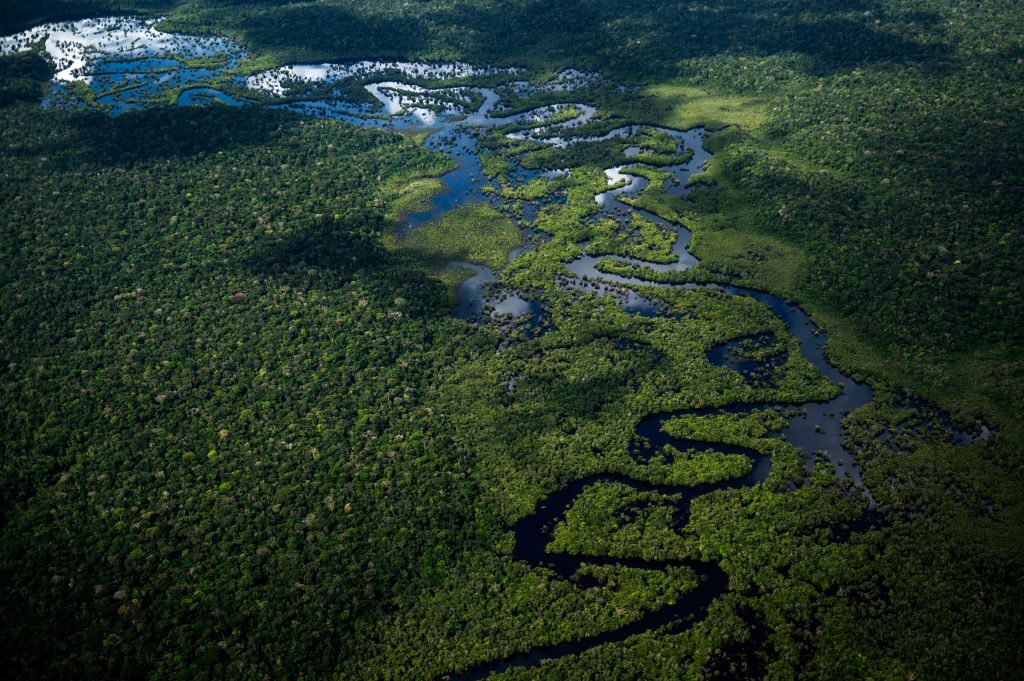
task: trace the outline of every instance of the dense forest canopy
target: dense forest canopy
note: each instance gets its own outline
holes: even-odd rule
[[[1024,75],[1023,20],[1013,3],[913,2],[728,2],[724,3],[590,2],[570,6],[536,0],[396,2],[72,2],[14,3],[0,11],[0,25],[6,34],[46,19],[120,11],[167,16],[166,29],[231,35],[273,63],[403,58],[527,66],[539,72],[568,67],[593,69],[626,83],[650,84],[678,80],[722,93],[738,93],[763,101],[769,115],[756,144],[735,144],[729,152],[729,168],[758,213],[744,216],[744,226],[796,244],[810,255],[810,279],[798,294],[850,319],[880,355],[874,364],[895,363],[933,397],[957,392],[950,382],[981,381],[977,407],[1019,413],[1020,401],[998,376],[1014,371],[1012,346],[1019,341],[1024,298],[1019,260],[1022,169],[1021,127],[1020,83]],[[955,358],[936,351],[957,348]],[[658,103],[671,108],[671,95]]]
[[[50,21],[126,14],[163,18],[160,30],[230,37],[246,50],[243,75],[288,64],[393,59],[515,67],[540,84],[571,68],[601,74],[580,90],[601,112],[590,124],[595,134],[633,125],[630,136],[559,148],[489,130],[477,138],[488,201],[458,208],[402,237],[402,216],[427,210],[454,162],[411,131],[378,130],[261,107],[154,107],[114,117],[96,108],[42,108],[54,67],[37,49],[0,57],[0,424],[0,616],[4,665],[15,678],[437,678],[632,627],[660,608],[691,602],[721,570],[721,592],[683,627],[650,630],[499,674],[503,678],[1014,678],[1023,662],[1024,368],[1024,12],[1015,2],[729,0],[722,2],[479,0],[209,0],[39,0],[0,7],[0,36]],[[850,483],[827,457],[799,451],[781,436],[801,408],[835,399],[841,389],[804,360],[795,334],[753,299],[669,284],[737,284],[795,300],[828,335],[827,358],[874,390],[873,400],[844,416],[844,437],[863,482]],[[542,325],[468,322],[452,315],[457,288],[484,266],[545,311]],[[600,272],[642,278],[661,316],[629,314],[610,296],[555,286],[569,260],[592,255]],[[550,529],[549,554],[581,557],[571,576],[523,559],[520,529],[544,503],[585,480]],[[650,184],[622,204],[643,216],[623,225],[598,214],[593,195],[610,186],[603,170],[626,161]],[[692,155],[667,132],[700,126],[713,159],[685,198],[659,190]],[[668,264],[675,256],[667,220],[690,228],[699,265],[688,272],[632,268],[623,257]],[[547,122],[572,121],[584,96],[539,90],[513,106],[560,106]],[[648,437],[668,437],[668,446],[639,458]],[[951,441],[958,429],[992,436]],[[671,414],[644,432],[651,414]]]

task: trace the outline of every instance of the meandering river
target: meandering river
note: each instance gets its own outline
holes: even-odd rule
[[[71,83],[84,82],[95,92],[94,103],[117,115],[167,101],[166,93],[175,91],[178,105],[266,106],[289,109],[299,115],[338,119],[361,125],[431,131],[425,143],[455,160],[455,169],[443,176],[444,190],[433,198],[430,209],[407,217],[403,230],[412,230],[470,201],[492,201],[475,142],[480,131],[500,126],[521,126],[508,136],[560,147],[614,138],[631,139],[639,135],[639,126],[623,126],[592,137],[580,133],[599,112],[584,102],[561,103],[513,114],[504,109],[501,91],[525,97],[542,91],[569,93],[594,81],[596,75],[567,70],[541,86],[517,78],[518,72],[456,64],[425,64],[410,62],[361,62],[357,64],[294,65],[244,77],[230,74],[247,55],[228,40],[162,34],[152,21],[115,18],[53,24],[0,40],[0,53],[14,52],[42,39],[59,69],[44,106],[83,106]],[[547,551],[555,527],[589,485],[616,481],[638,490],[672,494],[677,524],[686,525],[692,500],[718,490],[754,486],[767,479],[772,461],[756,450],[721,443],[676,439],[662,431],[663,422],[679,415],[714,412],[692,410],[646,417],[636,427],[637,438],[650,443],[632,454],[641,463],[665,447],[742,455],[752,462],[747,475],[715,484],[686,487],[650,484],[618,475],[596,475],[570,481],[537,503],[533,513],[514,524],[514,558],[569,578],[584,564],[612,563],[652,569],[683,564],[694,570],[701,583],[676,603],[662,607],[621,628],[586,639],[528,651],[516,657],[495,661],[453,678],[474,679],[512,667],[532,665],[651,630],[676,631],[697,620],[728,587],[728,577],[716,563],[602,559]],[[752,298],[768,308],[797,340],[804,357],[840,390],[829,402],[792,404],[737,404],[720,411],[743,414],[755,409],[784,407],[800,411],[778,435],[804,452],[809,464],[823,456],[872,503],[854,458],[844,445],[843,416],[872,400],[872,389],[848,377],[828,362],[824,353],[825,337],[799,307],[768,293],[738,287],[714,286],[727,294]],[[611,259],[656,272],[678,272],[694,267],[698,260],[689,252],[690,232],[684,227],[622,201],[640,195],[650,181],[635,172],[635,148],[604,170],[610,187],[594,196],[602,216],[626,225],[639,216],[674,234],[673,263],[654,263],[617,255]],[[557,285],[613,292],[625,310],[647,316],[669,316],[662,306],[642,295],[643,287],[696,288],[694,284],[653,284],[642,279],[601,272],[595,256],[585,254],[565,264],[566,274]],[[486,320],[490,314],[543,317],[544,306],[510,291],[493,291],[500,273],[474,263],[451,263],[474,271],[458,289],[458,315],[468,320]],[[710,158],[702,130],[655,129],[673,140],[684,163],[661,168],[671,176],[662,189],[683,196]],[[708,361],[748,376],[771,372],[770,362],[739,361],[732,353],[736,340],[708,351]],[[348,102],[334,94],[303,98],[296,93],[322,89],[352,78],[359,78],[373,104]],[[511,82],[496,88],[461,85],[432,88],[392,79],[396,73],[418,81],[505,75]],[[517,168],[517,180],[562,174],[561,170],[532,171]],[[231,93],[210,85],[215,79],[229,77]]]

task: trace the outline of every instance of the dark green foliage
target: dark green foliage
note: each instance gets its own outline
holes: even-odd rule
[[[0,58],[1,63],[0,70],[0,107],[7,106],[20,101],[37,102],[41,100],[45,91],[46,83],[52,75],[52,68],[44,57],[34,52],[29,52]]]
[[[297,669],[328,671],[349,641],[337,637],[395,585],[426,578],[451,551],[445,544],[459,535],[473,489],[447,437],[433,433],[418,398],[452,355],[472,351],[471,338],[446,349],[443,340],[454,338],[445,287],[379,244],[384,218],[367,193],[391,173],[430,168],[438,159],[395,136],[279,115],[220,109],[159,111],[113,119],[98,115],[40,114],[33,105],[3,110],[3,318],[2,353],[3,509],[4,657],[19,675],[48,670],[58,676],[133,677],[145,670],[213,669],[231,659],[268,674]],[[378,525],[384,507],[402,520]]]
[[[121,117],[38,110],[49,66],[31,54],[0,59],[0,530],[0,660],[14,678],[434,678],[512,653],[614,630],[694,589],[690,571],[594,567],[570,581],[511,559],[508,527],[568,480],[608,471],[655,483],[689,484],[743,475],[746,458],[672,451],[641,466],[629,454],[633,429],[645,414],[742,402],[823,400],[834,394],[763,306],[709,292],[653,291],[684,321],[629,316],[609,301],[553,289],[551,281],[590,239],[592,252],[666,256],[666,235],[642,224],[626,235],[591,221],[603,174],[631,143],[619,140],[527,155],[527,166],[575,165],[571,177],[504,190],[515,201],[564,191],[567,203],[544,209],[535,226],[551,238],[517,260],[504,276],[547,303],[552,331],[533,339],[451,319],[449,292],[413,253],[384,245],[409,178],[435,177],[447,161],[396,135],[250,109],[165,109]],[[845,367],[894,383],[929,388],[960,416],[982,415],[1002,429],[992,441],[957,448],[938,437],[937,416],[902,402],[895,388],[846,420],[851,447],[886,518],[874,527],[823,463],[805,476],[801,453],[771,435],[785,419],[777,413],[668,421],[667,431],[755,448],[772,458],[772,476],[762,485],[698,498],[687,528],[675,527],[660,496],[598,486],[566,518],[551,549],[658,558],[698,557],[722,565],[731,582],[703,620],[681,634],[639,636],[506,678],[912,678],[1015,678],[1024,662],[1020,331],[1022,327],[1022,59],[1020,11],[1013,3],[733,0],[718,3],[341,0],[324,2],[43,0],[0,7],[0,34],[49,19],[127,11],[169,15],[168,29],[231,34],[266,62],[406,57],[531,66],[535,75],[567,66],[596,69],[630,86],[685,85],[757,104],[757,129],[728,128],[711,139],[714,184],[683,201],[646,193],[639,202],[662,215],[692,219],[709,249],[748,244],[676,280],[743,280],[809,301],[827,319]],[[704,357],[715,343],[770,332],[789,353],[772,386],[750,386]],[[579,96],[609,113],[592,130],[670,119],[658,91],[608,85]],[[508,174],[507,154],[530,147],[494,141],[488,175]],[[764,274],[781,261],[802,272],[783,283]],[[669,160],[672,150],[652,134],[647,160]]]

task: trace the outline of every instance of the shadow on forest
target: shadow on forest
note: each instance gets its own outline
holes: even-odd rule
[[[211,11],[214,24],[227,26],[243,38],[243,43],[260,50],[291,52],[316,52],[324,59],[334,61],[401,58],[415,54],[428,47],[432,35],[430,27],[416,17],[373,14],[358,14],[337,6],[319,4],[314,6],[287,4],[283,6],[241,13],[240,20],[232,18],[233,10],[217,8]],[[274,2],[251,3],[260,7],[278,4]]]
[[[710,4],[667,3],[657,0],[597,0],[573,4],[541,0],[466,0],[456,3],[417,2],[379,7],[354,0],[337,0],[331,4],[297,4],[276,0],[215,0],[198,6],[169,0],[138,0],[128,3],[99,0],[90,3],[92,17],[111,12],[171,10],[166,30],[208,33],[231,33],[256,52],[270,51],[287,60],[316,59],[343,61],[431,56],[436,59],[459,59],[477,63],[526,64],[538,68],[575,66],[626,79],[678,75],[680,61],[726,53],[754,57],[796,53],[810,59],[807,70],[816,76],[870,62],[933,62],[951,58],[947,45],[919,43],[891,32],[886,11],[870,0],[823,0],[813,3],[794,3],[789,0],[725,0]],[[82,4],[51,0],[28,11],[0,11],[1,33],[45,17],[82,16]],[[939,15],[920,9],[899,14],[899,24],[942,35]]]
[[[652,0],[599,0],[571,5],[545,0],[520,0],[513,2],[414,3],[395,11],[359,15],[337,6],[278,5],[274,2],[252,3],[234,19],[225,5],[200,10],[204,25],[227,26],[243,36],[251,48],[312,53],[334,60],[415,57],[425,52],[478,63],[527,64],[537,67],[574,66],[628,79],[656,75],[676,76],[680,60],[726,53],[755,56],[789,53],[803,54],[812,60],[808,70],[818,75],[872,61],[932,61],[950,56],[946,46],[921,44],[886,31],[885,24],[874,24],[885,15],[868,0],[826,0],[809,5],[776,0],[752,3],[748,0],[726,0],[714,4],[683,5]],[[933,28],[941,22],[937,14],[915,10],[911,19],[919,28]]]
[[[334,6],[276,6],[265,2],[238,21],[222,15],[220,7],[207,10],[211,24],[224,22],[242,34],[253,48],[289,51],[294,48],[340,60],[411,57],[427,52],[480,63],[524,64],[588,68],[624,78],[655,75],[676,75],[681,60],[725,53],[754,56],[788,53],[803,54],[811,60],[809,70],[817,75],[873,61],[935,61],[950,56],[946,46],[920,44],[885,30],[884,13],[867,0],[827,0],[809,5],[779,0],[752,3],[747,0],[727,0],[715,4],[682,6],[657,0],[637,0],[628,4],[615,0],[575,3],[568,10],[564,4],[545,0],[520,0],[516,2],[465,2],[440,6],[420,2],[403,9],[405,15],[358,15]],[[936,27],[941,21],[937,14],[916,10],[911,20],[920,28]]]
[[[172,0],[144,0],[132,3],[132,9],[120,9],[125,3],[112,2],[108,0],[35,0],[31,2],[8,2],[0,3],[0,35],[7,35],[31,28],[41,23],[52,21],[68,21],[100,16],[125,15],[140,11],[159,10],[173,7],[176,3]]]
[[[49,115],[74,118],[74,125],[60,126],[62,133],[58,138],[51,133],[53,127],[47,117],[41,116],[29,121],[38,132],[22,138],[6,153],[30,158],[47,157],[50,167],[63,171],[87,167],[111,167],[131,165],[135,163],[188,158],[242,147],[266,144],[298,122],[295,117],[285,113],[217,106],[204,107],[159,107],[112,117],[102,112],[54,112]]]
[[[884,15],[866,0],[827,0],[812,4],[796,4],[783,0],[752,3],[747,0],[728,0],[712,4],[684,6],[652,0],[637,0],[627,5],[615,1],[589,3],[566,10],[564,6],[544,0],[524,0],[514,5],[490,5],[488,10],[464,3],[438,14],[437,23],[467,28],[467,52],[484,54],[494,61],[536,61],[538,53],[569,66],[583,67],[626,78],[660,74],[675,75],[680,60],[712,56],[722,53],[755,56],[794,52],[811,58],[810,71],[817,75],[867,62],[882,61],[906,62],[940,60],[950,54],[946,46],[920,44],[884,30],[883,25],[873,23]],[[940,24],[938,14],[916,11],[912,20],[922,28]]]
[[[573,421],[597,418],[607,406],[619,403],[642,388],[642,377],[664,363],[665,355],[647,343],[632,342],[620,344],[609,338],[595,335],[592,339],[538,350],[535,361],[528,364],[518,380],[514,395],[510,401],[522,409],[534,411],[534,417],[524,420],[524,428],[535,427],[538,431],[567,419]],[[573,370],[581,361],[586,363],[588,371],[581,373]]]
[[[400,297],[419,318],[450,315],[452,305],[447,288],[438,280],[430,276],[420,264],[405,254],[387,249],[372,232],[354,232],[339,221],[326,219],[304,233],[288,237],[270,239],[254,248],[254,254],[245,258],[242,266],[261,275],[302,277],[308,286],[331,287],[355,280],[371,295],[386,304]]]

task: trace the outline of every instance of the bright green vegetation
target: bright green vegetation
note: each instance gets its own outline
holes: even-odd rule
[[[382,190],[388,205],[385,215],[387,221],[397,226],[402,218],[407,214],[424,212],[430,209],[432,197],[443,189],[443,183],[436,177],[417,177],[413,178],[397,177],[388,181]]]
[[[752,402],[800,402],[834,395],[774,317],[753,301],[706,292],[648,290],[683,320],[627,315],[610,300],[556,289],[550,284],[582,250],[659,259],[672,247],[664,232],[641,221],[630,234],[593,219],[606,167],[629,163],[624,149],[641,145],[643,162],[679,162],[661,134],[553,150],[485,135],[484,169],[512,205],[506,214],[472,205],[395,242],[392,231],[402,215],[425,208],[449,162],[405,136],[253,109],[155,110],[115,119],[92,113],[39,111],[45,65],[33,55],[0,59],[0,429],[5,434],[0,470],[0,657],[12,678],[257,678],[434,679],[496,658],[616,629],[694,591],[692,571],[590,567],[591,588],[512,559],[510,526],[566,482],[602,472],[658,484],[686,485],[741,477],[751,465],[744,456],[666,450],[644,464],[629,455],[635,424],[651,413]],[[1024,47],[1016,3],[729,0],[720,3],[334,0],[316,3],[47,0],[0,7],[2,34],[51,18],[133,10],[169,16],[168,29],[224,33],[244,41],[252,70],[297,61],[416,58],[530,66],[537,75],[571,67],[596,69],[613,79],[581,93],[553,94],[521,106],[577,101],[598,105],[593,135],[626,124],[710,127],[715,160],[686,201],[658,193],[659,169],[638,170],[656,181],[634,204],[692,227],[697,270],[651,279],[734,282],[793,296],[829,334],[829,354],[849,372],[876,382],[877,399],[847,419],[850,444],[873,495],[890,513],[880,528],[853,530],[865,507],[823,463],[806,472],[802,453],[772,435],[785,419],[778,411],[672,419],[664,427],[675,436],[747,446],[772,458],[766,483],[699,497],[686,528],[672,522],[663,496],[600,482],[571,508],[548,549],[604,557],[699,558],[722,566],[730,586],[702,620],[677,635],[649,633],[501,678],[1011,679],[1024,664],[1024,510],[1021,347]],[[548,238],[503,270],[503,281],[546,302],[551,330],[539,337],[452,319],[450,291],[467,271],[438,269],[453,257],[501,268],[520,237],[510,218],[517,203],[552,197],[532,226]],[[769,385],[752,385],[704,358],[708,349],[728,339],[772,332],[787,355]],[[969,421],[978,415],[999,429],[993,440],[957,447],[933,434],[938,416],[899,397],[906,388]],[[508,187],[509,157],[525,152],[524,167],[572,167],[571,176]],[[610,259],[602,269],[640,274]]]
[[[456,293],[458,286],[474,274],[473,270],[465,267],[446,267],[440,270],[435,270],[432,274],[448,288],[452,305],[456,303]]]
[[[674,232],[640,216],[635,216],[628,230],[621,229],[617,222],[607,219],[598,221],[594,224],[595,234],[586,251],[594,255],[614,254],[637,257],[650,262],[674,262],[676,258],[671,252],[676,237]]]
[[[411,675],[425,678],[438,677],[447,671],[515,652],[517,644],[507,633],[513,630],[535,642],[552,644],[573,637],[615,628],[625,619],[635,619],[649,603],[663,603],[679,598],[695,584],[692,572],[686,568],[652,571],[627,568],[591,567],[584,571],[601,585],[587,591],[541,572],[526,570],[521,564],[490,556],[473,556],[474,566],[465,573],[453,573],[452,578],[422,598],[410,601],[390,619],[386,630],[377,633],[386,644],[365,649],[362,654],[342,664],[337,673],[340,678],[407,678]]]
[[[690,250],[700,258],[704,270],[721,275],[733,282],[744,282],[775,291],[790,292],[800,290],[808,275],[808,256],[800,249],[775,237],[724,227],[719,229],[698,231],[691,241]]]
[[[640,558],[648,560],[689,558],[690,553],[683,539],[674,528],[674,508],[657,502],[671,499],[664,494],[636,491],[623,483],[597,483],[588,488],[572,507],[565,520],[556,527],[554,540],[549,546],[549,551],[573,553],[594,556],[612,556],[622,558]]]
[[[506,179],[508,175],[513,169],[512,163],[498,153],[482,153],[480,159],[484,174],[487,178],[492,179],[501,176]]]
[[[409,233],[394,244],[395,248],[412,256],[419,262],[439,268],[452,260],[466,261],[484,265],[493,269],[499,269],[507,263],[510,250],[522,244],[521,233],[513,221],[486,203],[476,203],[462,206],[445,214],[439,219]]]
[[[737,455],[727,455],[695,451],[696,450],[681,451],[668,445],[642,467],[638,466],[631,471],[631,475],[660,484],[687,486],[710,484],[742,476],[750,470],[749,460],[745,457]],[[776,441],[770,445],[780,444]]]
[[[761,438],[784,427],[787,421],[781,414],[772,410],[764,410],[745,415],[741,414],[726,414],[709,417],[686,415],[672,419],[664,424],[664,430],[675,437],[690,438],[711,442],[718,441],[741,445],[752,445],[751,438]]]
[[[502,184],[502,196],[511,200],[534,201],[564,190],[570,186],[570,180],[564,177],[558,178],[548,178],[540,177],[519,185],[511,186],[507,184]],[[574,186],[575,180],[571,180]]]
[[[701,88],[681,83],[665,83],[645,88],[644,94],[652,98],[658,110],[657,117],[666,126],[685,130],[701,124],[709,130],[716,130],[730,126],[737,126],[749,131],[757,130],[767,118],[767,111],[763,100],[749,95],[713,93]]]

